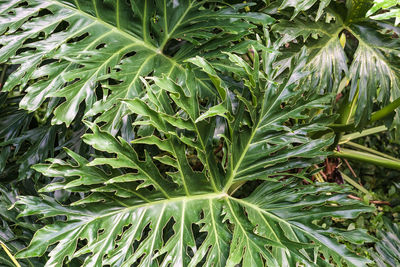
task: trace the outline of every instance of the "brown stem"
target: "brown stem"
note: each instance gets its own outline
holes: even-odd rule
[[[380,205],[386,205],[390,206],[390,203],[387,201],[371,200],[370,199],[369,203]],[[362,201],[362,199],[353,195],[348,195],[348,199],[349,198]]]

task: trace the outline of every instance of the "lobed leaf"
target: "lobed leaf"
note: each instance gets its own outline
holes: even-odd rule
[[[135,127],[152,125],[152,134],[144,134],[130,144],[122,138],[117,138],[94,123],[86,122],[92,132],[83,135],[83,140],[103,155],[95,155],[90,162],[72,151],[66,150],[75,163],[52,159],[49,164],[35,165],[36,170],[50,177],[62,176],[64,180],[44,187],[42,193],[63,189],[82,194],[82,198],[68,205],[62,205],[50,197],[22,197],[16,206],[25,208],[19,216],[65,217],[37,231],[29,247],[17,253],[19,258],[40,256],[49,251],[46,266],[60,266],[77,258],[84,258],[83,266],[130,266],[134,264],[140,266],[195,266],[199,265],[212,266],[260,265],[285,266],[301,263],[307,266],[327,266],[332,262],[349,266],[365,266],[369,261],[348,250],[338,239],[360,244],[372,240],[365,232],[345,230],[320,226],[325,217],[354,218],[373,209],[356,200],[347,198],[349,188],[330,184],[303,185],[295,178],[291,178],[287,171],[297,168],[306,168],[315,162],[319,162],[327,153],[323,150],[332,140],[312,140],[309,136],[313,131],[324,129],[329,120],[323,115],[312,118],[305,116],[307,110],[325,110],[331,98],[317,95],[307,96],[302,85],[306,61],[304,57],[297,58],[283,80],[275,80],[274,71],[269,72],[256,64],[250,65],[234,54],[226,54],[232,65],[246,73],[235,87],[226,86],[226,99],[223,93],[216,99],[203,99],[198,93],[198,84],[190,71],[186,71],[186,82],[180,84],[169,77],[154,77],[143,80],[146,90],[146,97],[122,100],[126,107],[136,118]],[[231,195],[231,187],[238,182],[257,180],[260,185],[248,196]],[[213,73],[215,81],[213,90],[224,82],[208,61],[195,59],[193,63],[205,64],[207,73]],[[225,113],[212,113],[221,108]],[[221,155],[214,150],[220,146]],[[226,119],[225,110],[231,115]]]

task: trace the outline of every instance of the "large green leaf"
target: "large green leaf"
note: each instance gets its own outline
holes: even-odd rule
[[[308,0],[304,1],[300,0],[283,0],[281,6],[278,8],[283,9],[290,7],[294,7],[294,12],[292,16],[293,19],[299,12],[303,12],[311,8],[315,3],[320,2],[319,5],[318,11],[315,19],[317,20],[322,16],[324,9],[328,6],[331,1],[332,0],[323,0],[319,1],[315,0]]]
[[[285,43],[290,42],[299,37],[303,39],[308,50],[309,55],[307,65],[307,69],[311,72],[307,80],[309,86],[320,92],[329,92],[338,90],[339,85],[343,77],[348,73],[347,58],[344,50],[339,41],[339,34],[343,29],[343,24],[339,21],[332,23],[319,22],[314,22],[298,17],[292,21],[282,20],[278,23],[273,25],[272,29],[284,35],[279,43]]]
[[[307,67],[312,73],[307,81],[307,85],[320,92],[341,92],[347,85],[350,104],[356,98],[356,111],[353,118],[356,125],[362,128],[369,121],[375,103],[382,107],[400,96],[399,92],[400,76],[399,60],[400,56],[400,41],[393,36],[394,27],[387,23],[381,23],[365,18],[366,13],[372,4],[368,1],[348,1],[347,7],[339,4],[331,5],[325,16],[325,22],[321,20],[316,22],[312,21],[308,16],[298,16],[291,21],[282,19],[277,24],[273,25],[272,29],[281,33],[280,45],[289,45],[290,49],[282,49],[283,55],[280,65],[285,63],[294,54],[302,52],[298,47],[307,46],[309,55]],[[392,125],[399,129],[399,119],[397,114]],[[305,45],[298,45],[299,41]]]
[[[223,49],[230,46],[230,42],[243,38],[253,26],[249,22],[268,24],[274,20],[265,14],[246,12],[241,14],[238,10],[246,5],[216,5],[207,1],[172,1],[168,0],[125,1],[121,0],[111,1],[96,0],[92,1],[73,0],[69,1],[41,0],[1,0],[0,5],[0,62],[20,65],[18,69],[10,75],[3,89],[9,91],[16,87],[27,92],[19,106],[30,111],[37,110],[47,98],[62,98],[66,100],[54,110],[53,124],[65,123],[69,125],[77,115],[80,105],[85,102],[85,116],[89,117],[102,113],[96,121],[106,123],[107,129],[116,134],[123,123],[129,123],[125,116],[126,107],[120,103],[119,98],[133,98],[142,94],[140,76],[165,74],[178,80],[182,75],[182,60],[189,56]]]
[[[370,10],[368,11],[367,15],[376,20],[385,20],[393,18],[395,18],[395,25],[397,26],[400,22],[400,1],[398,0],[374,0],[374,4]],[[376,14],[378,10],[383,9],[387,12],[381,12],[377,14]]]
[[[353,81],[350,89],[351,97],[355,95],[357,90],[359,91],[358,96],[358,104],[356,118],[357,123],[361,120],[363,116],[369,116],[372,111],[372,100],[376,99],[386,104],[390,98],[392,101],[400,97],[400,41],[379,33],[385,29],[373,25],[365,24],[354,24],[349,27],[350,32],[359,39],[359,45],[354,56],[354,59],[350,67],[350,77]],[[400,123],[396,119],[396,124]]]
[[[86,260],[84,266],[101,266],[107,264],[114,266],[127,266],[140,262],[139,266],[152,266],[157,264],[158,259],[163,266],[171,263],[175,266],[194,266],[201,262],[208,266],[234,266],[241,262],[246,266],[261,266],[264,258],[269,266],[290,266],[296,262],[303,262],[308,266],[330,266],[312,251],[321,252],[327,258],[339,264],[344,259],[349,266],[363,266],[367,261],[350,252],[330,236],[334,235],[350,241],[354,238],[361,242],[360,236],[366,234],[359,231],[343,231],[333,228],[322,228],[312,223],[313,220],[319,220],[326,216],[333,216],[339,218],[351,218],[370,209],[353,200],[346,199],[346,190],[336,185],[300,186],[292,181],[287,183],[277,182],[264,182],[249,198],[237,199],[222,193],[218,194],[212,193],[181,197],[170,194],[170,198],[161,200],[152,199],[149,203],[134,204],[125,199],[102,198],[106,203],[98,203],[80,207],[65,207],[51,200],[32,197],[23,197],[20,202],[29,208],[20,215],[42,214],[46,216],[67,216],[67,221],[60,221],[38,231],[28,249],[19,253],[18,257],[41,256],[52,243],[59,243],[51,252],[47,266],[61,266],[65,257],[69,260],[76,256],[91,253]],[[193,234],[193,224],[198,224],[207,235],[200,244],[196,244]],[[79,239],[86,239],[88,244],[76,246]],[[165,240],[165,231],[172,231],[172,236]],[[173,225],[167,223],[173,220]]]
[[[135,123],[138,136],[131,144],[121,138],[116,138],[93,123],[87,122],[92,132],[84,135],[83,140],[105,156],[96,155],[91,162],[68,149],[72,162],[52,158],[49,164],[36,164],[35,169],[47,176],[65,178],[41,189],[42,194],[62,189],[81,193],[85,197],[68,205],[62,205],[49,197],[22,197],[17,206],[26,207],[21,216],[63,217],[52,224],[48,225],[37,232],[28,248],[18,253],[19,258],[39,256],[49,251],[47,266],[61,266],[75,257],[86,257],[83,266],[159,266],[198,266],[235,266],[239,264],[246,266],[293,266],[300,263],[310,266],[329,266],[331,261],[339,265],[364,266],[368,261],[346,249],[338,240],[360,243],[371,240],[362,230],[347,231],[331,227],[321,227],[324,217],[353,218],[372,209],[358,201],[347,198],[348,188],[329,184],[304,185],[289,172],[296,168],[308,168],[311,164],[321,161],[326,154],[323,149],[333,140],[312,140],[308,134],[325,128],[330,121],[324,114],[309,118],[306,111],[324,112],[331,98],[307,94],[301,84],[307,72],[302,72],[306,62],[303,56],[295,60],[283,80],[276,77],[277,70],[271,68],[273,57],[264,53],[264,69],[259,67],[258,53],[254,53],[254,65],[250,65],[236,54],[226,54],[232,63],[227,67],[244,74],[242,82],[230,82],[221,78],[209,62],[199,56],[189,60],[206,72],[214,86],[209,89],[218,92],[217,101],[200,97],[198,89],[201,85],[193,77],[193,72],[186,71],[186,82],[178,83],[166,76],[143,79],[146,89],[145,97],[123,100],[126,106],[136,117]],[[251,194],[233,195],[231,189],[239,183],[256,181],[260,184]]]

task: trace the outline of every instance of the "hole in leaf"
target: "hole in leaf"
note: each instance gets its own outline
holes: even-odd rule
[[[42,67],[42,66],[50,64],[59,61],[55,59],[46,59],[44,60],[40,63],[38,67]]]
[[[73,38],[70,38],[67,42],[68,44],[78,42],[84,39],[89,36],[89,33],[85,33],[81,35]]]
[[[133,51],[126,53],[122,58],[121,60],[131,57],[135,55],[136,55],[136,51]]]
[[[148,223],[145,228],[144,228],[142,232],[142,236],[140,240],[138,241],[137,242],[138,243],[137,246],[138,245],[144,241],[148,236],[150,232],[150,231],[154,231],[150,228],[150,223]],[[135,240],[135,245],[136,243],[136,242]],[[137,248],[136,246],[135,249]]]
[[[110,78],[106,81],[108,81],[110,85],[117,85],[122,83],[122,81],[119,81],[112,78]]]
[[[50,10],[46,9],[41,9],[37,15],[36,17],[42,17],[48,15],[53,14]]]
[[[45,39],[45,34],[44,32],[40,32],[35,38],[28,38],[28,39],[24,41],[24,45],[37,42],[41,40]]]
[[[170,39],[166,44],[162,52],[164,54],[169,56],[172,57],[178,52],[181,47],[187,43],[187,41],[186,40],[178,39]]]
[[[52,32],[55,33],[61,32],[66,30],[70,25],[67,21],[61,21],[57,26],[55,30]]]
[[[28,47],[24,47],[19,49],[16,51],[16,54],[19,54],[30,51],[34,51],[37,49]]]
[[[73,84],[79,81],[81,79],[78,78],[76,78],[72,81],[64,83],[64,86],[62,87],[65,87],[69,85]]]
[[[25,2],[22,2],[16,6],[16,8],[23,7],[27,7],[29,5],[27,1],[23,1]]]
[[[200,226],[197,224],[192,224],[192,231],[195,237],[196,237],[195,242],[197,248],[201,246],[202,242],[203,243],[207,236],[207,232],[201,232],[201,226]]]
[[[193,257],[195,252],[194,253],[193,249],[189,246],[186,247],[186,252],[189,257]]]
[[[143,255],[139,257],[135,263],[131,265],[131,267],[135,267],[140,265],[140,263],[144,257],[145,256],[143,253]]]
[[[100,84],[98,84],[95,90],[95,92],[97,99],[102,99],[103,97],[103,92],[102,88]]]
[[[174,218],[172,216],[166,225],[163,229],[163,236],[164,244],[166,244],[170,238],[174,235],[174,232],[173,227],[176,222]]]
[[[95,49],[98,50],[99,50],[105,47],[107,45],[104,43],[100,43],[102,44],[97,45]]]
[[[193,171],[201,172],[204,168],[203,164],[202,163],[198,157],[197,155],[197,151],[194,149],[188,148],[186,152],[188,161]]]

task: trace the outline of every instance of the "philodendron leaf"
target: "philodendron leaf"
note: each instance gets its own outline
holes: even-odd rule
[[[386,104],[389,100],[393,101],[400,97],[400,66],[399,62],[400,56],[400,41],[389,36],[380,33],[384,28],[378,27],[372,24],[354,24],[349,28],[354,35],[360,40],[360,42],[355,53],[354,58],[349,70],[349,77],[353,80],[350,93],[352,98],[356,95],[357,90],[359,91],[358,96],[358,105],[356,113],[356,123],[365,122],[365,116],[368,120],[372,111],[373,99],[375,98]],[[398,126],[400,122],[399,119],[399,112],[397,111],[395,122]],[[374,73],[374,75],[369,74]]]
[[[34,114],[18,108],[20,102],[22,97],[15,97],[9,96],[0,107],[1,111],[0,118],[0,181],[6,184],[13,179],[22,180],[35,177],[37,174],[30,166],[44,161],[50,157],[54,157],[63,147],[67,147],[76,151],[84,152],[87,147],[80,139],[81,135],[85,132],[85,126],[79,121],[77,121],[67,129],[64,125],[52,125],[48,122],[42,125],[37,125]],[[58,154],[57,157],[62,158],[65,154]]]
[[[108,1],[98,0],[89,1],[85,0],[0,0],[0,63],[16,64],[20,67],[11,74],[2,90],[9,91],[16,87],[26,90],[26,94],[20,103],[21,107],[30,111],[37,110],[47,98],[63,98],[63,102],[54,110],[53,124],[71,123],[77,115],[80,106],[85,102],[85,117],[90,117],[100,114],[96,121],[106,123],[105,128],[115,135],[123,123],[127,124],[129,120],[124,120],[126,108],[118,99],[136,97],[142,95],[142,86],[139,77],[152,74],[157,76],[163,74],[179,80],[184,69],[181,63],[187,58],[197,54],[223,50],[233,42],[250,33],[249,29],[256,27],[251,23],[268,24],[274,20],[266,14],[239,11],[246,5],[225,5],[192,0],[161,1],[123,0]],[[201,88],[205,87],[204,80],[199,80]],[[222,34],[213,34],[220,30]],[[103,91],[102,97],[98,94]]]
[[[356,99],[355,106],[354,121],[357,127],[362,128],[370,121],[374,105],[382,107],[400,97],[400,70],[399,66],[400,58],[400,42],[397,37],[398,29],[389,23],[385,22],[379,23],[371,19],[365,18],[365,14],[370,7],[372,2],[364,1],[348,1],[347,9],[344,5],[332,6],[329,14],[335,18],[317,21],[311,21],[308,16],[297,16],[294,20],[282,19],[271,28],[281,34],[281,40],[276,43],[280,46],[288,44],[292,49],[283,50],[279,64],[285,65],[293,54],[302,53],[302,50],[297,48],[307,46],[308,56],[307,68],[311,73],[306,81],[307,85],[319,92],[329,92],[340,93],[343,88],[347,87],[350,102]],[[391,123],[399,134],[400,124],[399,110],[396,110],[396,114]],[[350,35],[358,42],[343,42],[340,37],[344,38]],[[344,14],[346,9],[348,14],[346,20]],[[304,45],[297,44],[304,41]]]
[[[300,0],[283,0],[281,6],[278,8],[282,9],[290,7],[294,7],[294,12],[292,16],[293,19],[300,12],[306,11],[307,10],[311,8],[315,3],[319,2],[319,7],[315,20],[319,19],[323,13],[324,9],[328,6],[331,1],[332,0],[323,0],[319,1],[315,0],[304,0],[306,1]]]
[[[385,20],[393,18],[395,18],[395,26],[397,26],[400,22],[400,1],[398,0],[374,0],[374,4],[369,11],[368,10],[367,16],[371,16],[372,19],[379,20]],[[377,13],[377,11],[382,9],[386,11],[387,12],[383,12]]]
[[[17,205],[26,209],[19,215],[61,218],[37,231],[29,247],[16,255],[20,258],[40,256],[49,251],[47,266],[61,266],[75,258],[84,259],[83,266],[238,266],[295,266],[301,264],[308,266],[329,266],[333,263],[339,266],[366,266],[367,260],[353,253],[337,240],[343,240],[358,244],[372,240],[362,231],[348,231],[328,226],[322,227],[322,218],[331,217],[342,219],[354,217],[374,209],[359,201],[347,198],[349,187],[330,184],[303,185],[299,179],[290,177],[289,171],[305,168],[322,160],[327,153],[323,151],[333,140],[313,140],[309,137],[311,132],[325,129],[330,120],[323,115],[309,118],[304,111],[311,110],[325,111],[331,98],[306,94],[302,84],[305,58],[297,58],[283,80],[273,80],[275,71],[270,72],[259,68],[258,64],[250,65],[233,54],[228,54],[231,64],[249,74],[241,76],[244,80],[226,88],[229,98],[205,99],[198,94],[199,84],[187,70],[185,83],[179,83],[168,77],[146,79],[146,97],[123,100],[124,105],[136,116],[135,126],[154,126],[153,134],[135,139],[132,145],[123,139],[114,137],[94,123],[86,122],[92,132],[83,135],[83,141],[99,151],[90,162],[72,151],[66,150],[74,162],[52,159],[49,164],[36,165],[35,169],[47,176],[65,179],[45,187],[41,192],[50,192],[61,189],[79,192],[84,198],[65,206],[48,197],[21,197]],[[238,182],[250,182],[258,179],[258,185],[253,192],[231,195],[229,189]],[[223,116],[211,116],[209,107],[223,104],[233,118],[227,119]],[[221,79],[216,72],[215,81]]]
[[[292,21],[286,20],[282,20],[273,26],[273,30],[280,32],[283,36],[281,43],[289,42],[299,37],[302,37],[308,50],[309,55],[307,65],[307,69],[311,72],[307,81],[310,87],[315,89],[318,92],[325,92],[336,91],[344,75],[348,73],[347,58],[344,50],[339,41],[339,34],[343,29],[343,25],[340,20],[332,23],[325,23],[321,21],[315,22],[299,18],[297,18]]]

